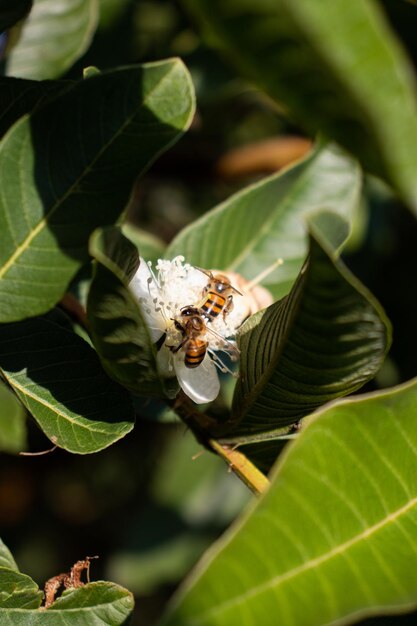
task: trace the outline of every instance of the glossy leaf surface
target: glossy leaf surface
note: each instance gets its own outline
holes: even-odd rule
[[[137,248],[115,227],[95,231],[90,241],[90,252],[96,260],[94,275],[88,298],[87,312],[93,341],[104,366],[109,375],[123,385],[141,395],[164,395],[165,383],[159,376],[156,365],[156,348],[146,323],[138,300],[129,288],[129,283],[139,266],[139,258]],[[178,388],[175,384],[174,395]]]
[[[16,453],[23,450],[26,444],[25,411],[18,399],[5,385],[0,382],[0,451],[12,453]]]
[[[311,132],[322,130],[325,135],[338,141],[361,159],[367,169],[385,177],[417,211],[417,185],[415,175],[417,164],[417,104],[415,79],[411,65],[377,2],[355,2],[348,5],[330,0],[320,2],[284,0],[261,0],[255,4],[249,0],[232,0],[228,2],[205,0],[191,0],[185,3],[201,23],[210,42],[224,51],[242,72],[272,96]]]
[[[91,583],[79,588],[67,590],[46,610],[39,608],[42,600],[42,593],[32,579],[23,574],[0,567],[0,620],[5,624],[11,623],[15,626],[55,626],[60,623],[83,624],[88,624],[92,626],[123,626],[133,609],[133,598],[131,593],[125,589],[112,583],[102,581]]]
[[[248,320],[238,334],[238,343],[241,350],[241,369],[233,404],[233,418],[236,424],[232,436],[247,436],[263,433],[269,438],[272,431],[293,423],[328,401],[353,392],[374,376],[381,365],[390,342],[390,326],[381,307],[359,282],[348,271],[340,261],[333,260],[331,254],[315,236],[311,236],[309,259],[289,295]],[[327,214],[327,219],[334,220],[334,216]]]
[[[101,74],[80,82],[40,110],[19,120],[4,137],[0,145],[0,174],[2,182],[0,197],[0,275],[1,321],[13,321],[48,311],[61,297],[71,279],[88,257],[88,239],[92,231],[100,225],[114,222],[126,204],[133,180],[165,149],[175,142],[190,122],[193,110],[193,92],[188,73],[180,61],[175,59]]]
[[[128,394],[105,375],[95,351],[69,327],[56,311],[47,316],[29,319],[19,323],[0,325],[0,371],[47,436],[57,445],[71,452],[85,454],[99,451],[125,436],[133,427],[133,411]]]
[[[0,538],[0,567],[3,567],[17,571],[18,571],[17,565],[10,551]]]
[[[17,44],[12,50],[7,61],[7,73],[11,76],[40,80],[58,78],[84,53],[90,43],[98,21],[98,0],[34,0],[33,7],[24,25]]]
[[[10,615],[8,611],[14,608],[18,610],[38,608],[41,604],[42,594],[35,582],[28,576],[19,572],[14,569],[5,568],[0,566],[0,620],[4,620],[4,624]]]
[[[319,147],[299,163],[281,173],[265,179],[243,190],[206,214],[179,234],[166,251],[167,259],[179,254],[183,254],[188,262],[200,267],[236,271],[249,280],[255,277],[271,265],[280,257],[285,263],[261,281],[277,299],[288,293],[305,259],[307,252],[306,222],[307,216],[320,209],[333,211],[349,225],[359,198],[361,178],[357,164],[335,147],[325,148]],[[336,248],[342,243],[340,233],[334,233],[333,241],[328,242]],[[342,234],[342,239],[347,235],[347,228]]]
[[[278,463],[270,490],[239,524],[219,541],[201,562],[178,596],[163,626],[226,626],[241,622],[248,626],[274,626],[278,623],[311,626],[351,623],[367,615],[409,610],[417,604],[417,588],[412,573],[417,567],[417,545],[415,531],[417,515],[417,484],[415,468],[417,461],[417,381],[383,392],[341,401],[318,413],[293,444],[288,447]]]

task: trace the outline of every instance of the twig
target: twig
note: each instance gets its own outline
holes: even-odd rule
[[[226,445],[222,445],[214,439],[210,439],[208,442],[211,448],[228,464],[230,468],[242,481],[250,489],[257,495],[264,493],[269,488],[270,482],[266,476],[242,453],[230,446]]]
[[[219,427],[219,422],[206,414],[197,410],[189,398],[181,391],[171,406],[183,420],[191,429],[199,442],[204,446],[221,457],[227,463],[230,468],[242,481],[246,486],[252,490],[255,494],[259,495],[266,491],[270,483],[268,479],[244,454],[240,452],[231,445],[221,445],[217,440],[212,438],[215,432]]]

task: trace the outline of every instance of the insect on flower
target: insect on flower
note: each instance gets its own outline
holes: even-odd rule
[[[209,277],[209,281],[203,290],[203,294],[204,298],[198,306],[202,315],[208,322],[213,321],[221,312],[224,320],[229,313],[233,310],[233,294],[244,295],[234,287],[228,277],[222,274],[213,275],[213,273],[199,268],[198,269]]]
[[[175,346],[169,346],[172,352],[176,353],[182,348],[185,353],[184,364],[189,368],[194,368],[199,366],[202,362],[209,346],[209,341],[204,337],[211,333],[217,340],[220,347],[223,343],[223,350],[230,353],[232,360],[237,360],[239,352],[237,348],[231,342],[226,340],[212,329],[208,327],[203,319],[200,308],[192,306],[186,306],[181,309],[180,314],[180,319],[173,320],[175,328],[181,332],[183,339],[179,345]],[[225,369],[213,356],[215,362],[222,371]]]
[[[175,328],[181,332],[183,339],[177,346],[169,347],[174,354],[182,348],[185,353],[185,357],[184,361],[187,368],[192,368],[198,367],[203,361],[207,351],[208,345],[208,341],[202,339],[202,335],[205,331],[206,327],[198,309],[190,306],[182,308],[181,312],[182,322],[175,318],[174,322]]]
[[[227,276],[199,269],[184,262],[184,257],[178,256],[171,260],[159,259],[155,267],[141,259],[139,268],[130,283],[130,289],[138,300],[152,340],[158,347],[157,364],[160,375],[167,378],[175,376],[184,392],[195,402],[199,404],[210,402],[216,398],[220,390],[218,371],[230,372],[220,353],[226,353],[233,360],[237,360],[238,351],[232,340],[237,330],[250,315],[272,302],[270,294],[253,281],[246,292],[242,286],[242,295],[233,299],[233,307],[228,297],[238,290],[233,288]],[[217,291],[217,295],[226,295],[215,315],[203,307],[209,308],[208,297],[213,298],[214,282],[225,284],[224,290]],[[258,289],[263,298],[261,307],[254,296]]]

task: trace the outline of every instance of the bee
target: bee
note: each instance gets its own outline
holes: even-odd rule
[[[232,344],[212,329],[208,328],[202,315],[200,309],[191,305],[181,308],[179,318],[173,319],[175,328],[181,332],[182,339],[178,346],[170,346],[171,352],[176,353],[181,349],[185,352],[184,363],[187,368],[196,368],[203,362],[210,342],[204,337],[208,333],[212,334],[224,347],[223,349],[228,352],[233,360],[237,360],[239,353],[238,349]],[[218,356],[216,361],[220,363]]]
[[[200,314],[207,322],[211,322],[222,313],[224,322],[226,317],[233,309],[233,292],[242,295],[242,293],[232,286],[230,281],[225,275],[219,274],[213,275],[213,273],[197,268],[209,277],[209,281],[203,290],[203,298],[198,307]]]
[[[181,349],[185,352],[184,363],[187,368],[197,368],[202,362],[206,354],[209,342],[202,338],[207,329],[204,321],[201,316],[198,308],[191,306],[186,306],[181,309],[180,315],[181,321],[178,319],[173,319],[175,328],[181,332],[182,336],[182,340],[177,347],[171,347],[172,352],[176,353]]]

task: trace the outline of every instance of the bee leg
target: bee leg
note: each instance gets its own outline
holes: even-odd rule
[[[187,342],[187,338],[178,344],[180,345],[174,346],[167,346],[174,354],[178,352],[186,343]]]
[[[234,308],[233,297],[232,295],[229,295],[227,299],[227,302],[223,310],[223,314],[222,312],[223,317],[223,321],[227,321],[225,319],[228,314],[232,312],[233,308]]]

